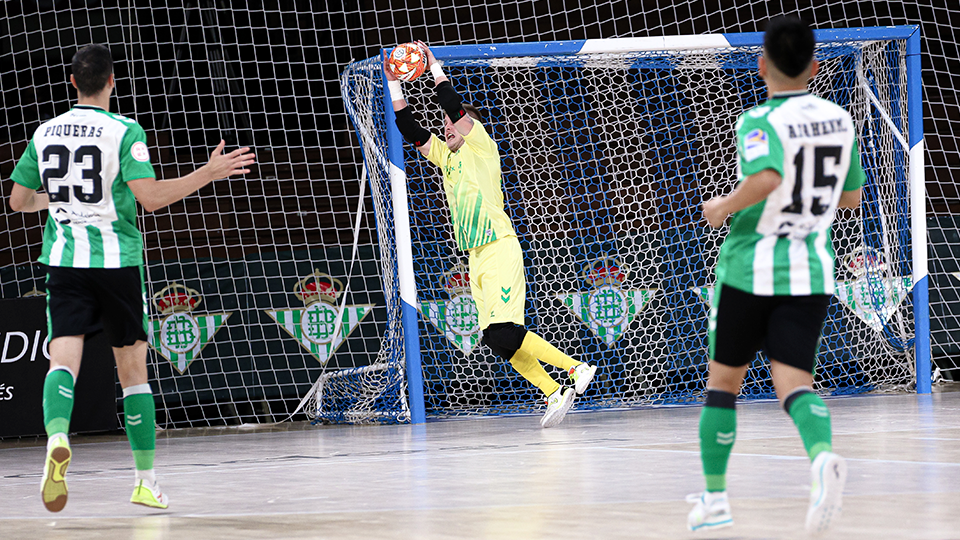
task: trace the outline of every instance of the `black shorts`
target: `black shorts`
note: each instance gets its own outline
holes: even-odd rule
[[[831,299],[831,295],[789,296],[757,296],[726,285],[720,285],[714,295],[710,319],[710,358],[722,364],[734,367],[747,365],[753,360],[758,350],[763,350],[769,358],[812,373],[819,347],[821,332]]]
[[[56,267],[49,266],[46,281],[49,338],[89,334],[103,328],[112,347],[120,347],[132,345],[138,341],[146,341],[147,307],[141,266],[112,269]]]

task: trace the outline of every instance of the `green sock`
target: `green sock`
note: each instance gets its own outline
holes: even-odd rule
[[[75,381],[71,372],[64,369],[55,369],[47,373],[44,383],[42,404],[45,428],[48,438],[58,433],[68,434],[74,401],[73,394]]]
[[[699,429],[701,456],[707,491],[724,491],[726,487],[726,471],[729,458],[735,440],[736,430],[736,412],[734,406],[736,397],[732,394],[715,390],[708,390],[707,405],[703,408],[700,420]]]
[[[797,427],[810,460],[814,460],[818,454],[824,451],[832,451],[832,435],[830,413],[823,401],[819,396],[809,391],[795,392],[796,397],[791,396],[787,398],[789,406],[789,414]]]
[[[137,470],[148,470],[153,469],[155,450],[156,430],[155,432],[156,416],[154,400],[148,383],[124,389],[124,412],[127,436],[133,453],[135,464]]]

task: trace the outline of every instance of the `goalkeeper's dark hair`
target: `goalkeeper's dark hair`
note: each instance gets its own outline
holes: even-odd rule
[[[86,96],[93,96],[98,94],[104,89],[110,76],[113,72],[113,60],[109,49],[102,45],[94,44],[83,47],[75,53],[72,59],[72,73],[80,94]]]
[[[468,103],[462,103],[461,105],[464,111],[470,116],[474,119],[482,123],[483,121],[483,116],[479,109],[473,105]]]
[[[765,31],[763,44],[767,59],[773,62],[774,66],[787,77],[794,78],[802,74],[808,67],[813,60],[815,44],[815,35],[808,25],[796,17],[786,16],[781,16],[770,20]]]

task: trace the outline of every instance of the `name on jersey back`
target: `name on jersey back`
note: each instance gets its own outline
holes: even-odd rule
[[[84,125],[70,124],[47,125],[42,136],[46,137],[50,136],[71,137],[85,137],[90,138],[102,136],[103,126],[96,127]]]
[[[818,122],[795,124],[787,124],[788,134],[791,139],[803,137],[815,137],[848,131],[847,127],[844,123],[843,119],[839,118]]]

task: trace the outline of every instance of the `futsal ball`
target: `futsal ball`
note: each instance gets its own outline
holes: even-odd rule
[[[411,81],[423,74],[427,66],[427,54],[423,47],[415,43],[406,43],[396,46],[388,57],[387,64],[392,73],[400,80],[407,82]]]

